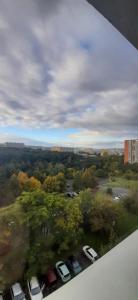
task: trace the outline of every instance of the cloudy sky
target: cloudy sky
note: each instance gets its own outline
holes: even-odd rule
[[[0,142],[11,141],[23,141],[28,144],[45,145],[55,144],[59,145],[95,147],[120,147],[125,138],[138,138],[138,51],[93,8],[84,0],[0,0]]]

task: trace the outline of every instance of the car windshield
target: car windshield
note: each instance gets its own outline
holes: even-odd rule
[[[22,300],[26,297],[24,297],[24,293],[22,293],[20,294],[15,296],[14,299],[15,300]]]
[[[32,289],[31,292],[32,295],[35,295],[40,293],[40,287],[39,286],[37,287]]]

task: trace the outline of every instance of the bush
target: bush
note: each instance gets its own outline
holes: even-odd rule
[[[106,191],[107,194],[112,195],[113,193],[112,188],[108,187]]]
[[[123,202],[124,206],[127,210],[128,212],[138,215],[138,190],[134,190],[136,191],[133,191],[130,195],[125,198]]]

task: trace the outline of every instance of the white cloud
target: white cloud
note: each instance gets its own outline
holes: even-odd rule
[[[88,133],[87,137],[95,135],[95,131],[99,139],[106,132],[107,139],[113,136],[123,138],[129,136],[136,135],[138,130],[138,75],[138,60],[137,51],[101,16],[84,0],[46,1],[42,0],[38,2],[34,0],[27,1],[17,0],[12,1],[12,6],[10,0],[0,0],[0,43],[2,46],[0,49],[0,126],[20,126],[32,128],[68,128],[72,127],[76,128],[82,132]],[[85,133],[83,143],[87,143]],[[76,142],[79,141],[80,137],[76,137]]]

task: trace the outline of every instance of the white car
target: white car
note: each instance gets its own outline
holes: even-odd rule
[[[95,251],[94,249],[87,245],[88,246],[84,246],[83,248],[83,252],[88,259],[93,263],[98,257],[98,255]]]
[[[71,279],[71,275],[66,265],[63,261],[60,261],[56,263],[56,269],[59,275],[63,282],[66,282],[70,280]]]
[[[120,200],[121,197],[119,196],[115,196],[114,199],[115,200],[117,201]]]
[[[3,294],[1,290],[0,293],[0,300],[3,300]]]
[[[30,296],[32,300],[41,300],[43,297],[42,291],[39,284],[38,280],[35,276],[31,278],[32,279],[27,282],[29,293]]]
[[[20,283],[16,283],[12,285],[10,289],[12,299],[15,300],[25,300],[25,295],[21,287]]]

